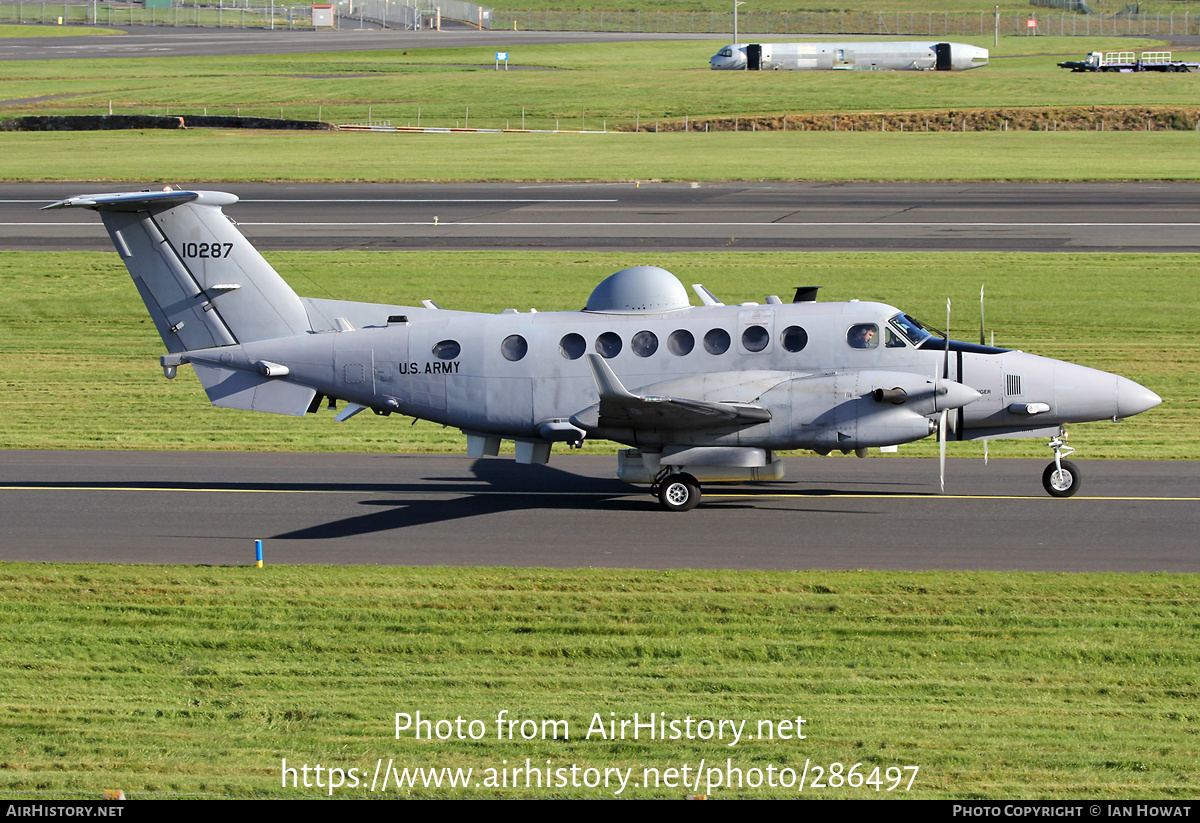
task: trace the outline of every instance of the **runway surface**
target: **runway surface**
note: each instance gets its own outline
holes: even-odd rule
[[[261,249],[547,249],[644,251],[741,250],[840,250],[1200,252],[1200,183],[1003,184],[999,183],[916,184],[894,183],[536,184],[496,184],[186,184],[195,187],[232,191],[243,200],[226,210]],[[78,194],[145,188],[130,184],[0,184],[0,248],[112,250],[98,216],[81,210],[37,211],[51,201]]]
[[[261,54],[287,54],[468,47],[505,48],[518,51],[524,45],[682,40],[708,40],[723,45],[731,41],[729,32],[704,33],[626,32],[479,31],[454,21],[445,21],[443,30],[404,31],[354,27],[354,23],[343,21],[341,30],[298,31],[237,28],[239,11],[227,9],[228,27],[108,26],[125,34],[112,36],[74,36],[23,38],[0,38],[0,61],[88,58],[214,56]],[[1200,36],[1154,34],[1179,49],[1200,45]],[[785,35],[743,32],[740,39],[744,42],[787,39]],[[514,55],[513,67],[519,66],[519,54]],[[991,58],[998,61],[1010,57],[1001,55]],[[1078,54],[1062,54],[1072,58]]]
[[[707,40],[729,42],[729,33],[700,34],[597,32],[480,31],[450,24],[442,31],[408,31],[344,28],[334,31],[295,31],[235,28],[238,18],[237,10],[227,10],[231,27],[211,28],[132,26],[112,26],[127,34],[107,36],[76,36],[21,38],[0,38],[0,61],[90,58],[217,56],[263,54],[289,54],[469,47],[506,47],[515,51],[524,45],[682,40]],[[519,54],[513,54],[514,66],[519,64]]]
[[[937,494],[936,461],[898,458],[790,458],[787,481],[722,488],[709,484],[700,508],[684,514],[664,512],[646,491],[614,480],[615,457],[555,455],[549,466],[520,466],[505,457],[476,460],[460,456],[0,451],[0,560],[210,564],[253,564],[253,539],[264,539],[267,564],[486,565],[572,567],[807,569],[914,569],[1172,572],[1200,572],[1195,536],[1200,522],[1200,474],[1195,463],[1160,461],[1079,461],[1084,487],[1074,499],[1051,499],[1039,486],[1044,460],[951,460],[948,467],[948,494]]]

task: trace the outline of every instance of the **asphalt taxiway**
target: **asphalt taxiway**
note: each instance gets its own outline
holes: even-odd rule
[[[684,514],[664,512],[646,491],[615,480],[613,456],[559,455],[547,466],[522,466],[505,457],[475,460],[462,456],[0,451],[0,560],[81,561],[161,564],[253,564],[255,539],[264,539],[267,564],[491,565],[556,567],[963,570],[1199,572],[1195,535],[1200,525],[1200,474],[1193,463],[1166,461],[1079,461],[1084,489],[1073,499],[1050,499],[1040,487],[1043,460],[950,460],[947,494],[938,494],[935,459],[790,457],[786,481],[727,487],[708,485],[700,508]]]
[[[1200,183],[1093,183],[1015,184],[993,183],[807,183],[351,184],[212,184],[171,181],[184,187],[227,190],[242,198],[226,211],[261,249],[547,249],[637,251],[811,251],[826,250],[1161,252],[1200,252]],[[51,201],[79,194],[146,188],[128,184],[0,184],[0,249],[111,250],[111,244],[97,216],[82,210],[37,211]],[[587,134],[563,138],[589,140]]]
[[[518,49],[532,45],[681,40],[728,41],[728,33],[685,34],[642,32],[481,31],[448,20],[444,30],[405,31],[367,27],[359,29],[353,22],[338,30],[271,30],[259,28],[238,28],[240,9],[227,9],[224,27],[106,26],[123,33],[109,36],[72,36],[24,38],[0,38],[0,61],[95,58],[222,56],[261,54],[292,54],[469,47]],[[705,52],[701,66],[706,64],[709,55]]]

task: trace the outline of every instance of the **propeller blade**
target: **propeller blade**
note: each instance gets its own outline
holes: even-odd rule
[[[946,440],[947,410],[943,410],[940,414],[938,440],[939,438],[939,455],[940,489],[943,493],[945,490],[945,471],[946,449]]]
[[[945,348],[944,359],[943,378],[949,379],[949,371],[950,331],[950,324],[951,302],[948,297],[947,304],[945,335]]]
[[[947,408],[940,412],[938,429],[939,451],[939,480],[941,493],[945,491],[945,466],[946,444]],[[945,334],[945,345],[943,369],[943,379],[949,380],[950,325],[951,300],[947,298]]]

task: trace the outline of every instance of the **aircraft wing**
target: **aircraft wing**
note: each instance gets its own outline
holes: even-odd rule
[[[724,427],[748,426],[769,421],[772,416],[767,409],[752,404],[728,403],[664,396],[634,394],[627,390],[600,355],[588,354],[587,361],[597,385],[600,402],[572,416],[571,422],[583,429],[612,428],[696,430]]]

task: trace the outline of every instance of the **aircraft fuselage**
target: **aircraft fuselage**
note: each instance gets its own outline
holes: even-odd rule
[[[716,70],[868,70],[905,71],[962,71],[986,65],[989,57],[988,49],[961,43],[922,41],[850,41],[846,42],[762,43],[730,43],[710,59],[710,68]]]
[[[246,363],[265,361],[286,364],[290,381],[310,386],[320,393],[376,409],[425,419],[477,433],[509,439],[546,440],[546,423],[565,421],[596,402],[596,385],[583,354],[600,353],[627,389],[638,393],[761,406],[771,418],[757,424],[677,431],[667,419],[655,429],[604,427],[586,433],[643,448],[672,444],[753,446],[768,449],[854,450],[909,442],[929,436],[937,402],[921,408],[872,399],[874,390],[900,388],[911,397],[931,388],[935,376],[971,388],[979,396],[952,410],[948,437],[954,439],[1042,436],[1067,423],[1126,417],[1157,404],[1157,397],[1130,380],[1097,370],[1027,353],[953,343],[947,360],[942,338],[929,338],[918,348],[891,321],[902,313],[886,304],[862,302],[709,306],[641,315],[577,312],[483,314],[399,306],[370,308],[360,303],[341,307],[357,328],[222,348],[223,355],[239,348]],[[853,328],[873,327],[875,344],[858,348],[847,339]]]
[[[695,307],[676,276],[652,265],[617,271],[594,288],[583,311],[486,314],[443,310],[426,300],[421,308],[302,298],[291,289],[221,211],[237,199],[226,193],[169,190],[83,195],[47,206],[98,210],[168,351],[160,360],[167,378],[189,363],[215,406],[297,415],[317,410],[323,397],[349,402],[339,421],[369,408],[382,416],[398,413],[462,429],[473,457],[498,453],[501,439],[514,440],[518,462],[547,462],[553,443],[579,444],[600,437],[635,447],[619,456],[618,477],[652,484],[664,507],[681,512],[697,504],[702,480],[738,481],[782,478],[778,449],[865,454],[867,449],[909,443],[936,432],[944,440],[1049,436],[1056,456],[1042,480],[1051,495],[1074,494],[1079,476],[1059,435],[1064,424],[1127,417],[1158,405],[1159,396],[1128,379],[1071,363],[939,338],[894,307],[875,302],[816,302],[802,289],[791,304],[771,296],[765,304],[723,305],[700,285],[693,287],[705,305]]]

